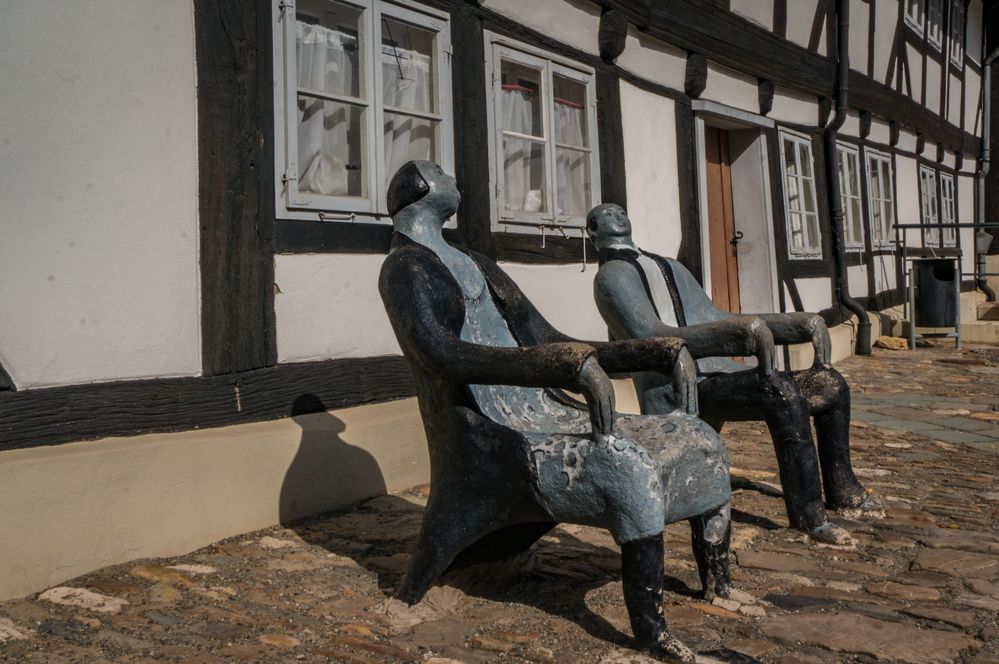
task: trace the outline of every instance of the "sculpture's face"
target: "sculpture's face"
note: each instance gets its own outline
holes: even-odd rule
[[[607,246],[616,242],[630,242],[632,230],[630,221],[624,209],[615,204],[606,204],[595,207],[587,216],[587,231],[593,241],[598,247]]]
[[[460,194],[457,188],[455,177],[446,173],[439,165],[428,161],[422,161],[418,163],[420,172],[430,189],[426,196],[416,203],[426,205],[431,208],[444,219],[451,217],[457,210],[460,202]]]

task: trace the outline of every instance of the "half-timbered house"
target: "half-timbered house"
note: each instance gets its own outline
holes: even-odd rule
[[[409,375],[377,294],[375,281],[392,232],[385,204],[386,180],[409,158],[430,158],[456,174],[464,201],[448,232],[454,241],[498,259],[554,324],[581,339],[606,336],[590,294],[596,259],[581,230],[584,215],[597,202],[616,202],[628,208],[640,246],[681,260],[720,304],[738,311],[822,311],[833,329],[839,356],[852,352],[866,318],[877,336],[901,302],[898,223],[927,226],[905,231],[908,246],[962,251],[962,271],[973,273],[973,231],[945,225],[976,220],[982,151],[986,0],[192,0],[23,1],[7,3],[0,26],[0,218],[0,598],[24,594],[109,563],[188,551],[220,538],[428,480],[427,454]],[[840,183],[840,205],[830,199],[830,178]]]

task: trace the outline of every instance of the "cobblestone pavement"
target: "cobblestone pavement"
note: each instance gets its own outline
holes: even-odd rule
[[[376,498],[352,509],[295,525],[238,536],[178,558],[140,561],[104,569],[27,598],[0,603],[0,662],[182,662],[189,664],[224,662],[557,662],[638,663],[652,661],[628,648],[629,629],[621,592],[618,551],[606,532],[564,525],[544,538],[533,557],[452,578],[412,610],[385,600],[400,580],[419,527],[425,487],[401,495]],[[864,483],[889,507],[885,520],[840,521],[860,542],[854,550],[820,546],[787,529],[769,440],[761,423],[730,425],[724,430],[739,488],[734,498],[733,573],[739,591],[733,600],[705,604],[696,594],[696,574],[686,525],[672,525],[667,532],[667,615],[676,634],[698,650],[703,661],[805,664],[816,662],[999,662],[999,487],[999,348],[972,347],[961,352],[939,347],[907,352],[876,351],[872,357],[854,357],[839,365],[854,389],[853,461]]]

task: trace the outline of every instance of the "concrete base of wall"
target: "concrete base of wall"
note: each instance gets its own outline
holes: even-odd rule
[[[273,421],[196,431],[108,439],[5,452],[0,457],[0,600],[23,596],[93,570],[139,558],[180,555],[233,535],[336,508],[368,497],[429,482],[429,458],[415,398]]]

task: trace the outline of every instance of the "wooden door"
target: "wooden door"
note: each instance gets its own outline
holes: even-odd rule
[[[708,230],[712,300],[721,309],[734,313],[741,312],[739,290],[738,264],[736,246],[737,238],[734,221],[731,170],[728,135],[725,130],[705,126],[706,175]]]

